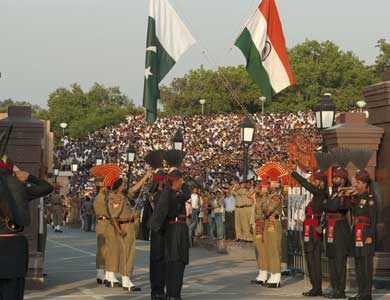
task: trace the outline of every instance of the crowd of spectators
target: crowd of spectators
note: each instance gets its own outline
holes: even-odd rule
[[[184,149],[187,153],[184,163],[187,179],[195,182],[198,189],[193,194],[189,202],[192,218],[191,230],[195,235],[195,231],[215,237],[232,236],[231,229],[227,228],[221,229],[221,225],[226,221],[226,213],[234,209],[229,201],[229,184],[233,178],[242,179],[242,153],[243,149],[240,140],[240,123],[244,116],[237,114],[221,114],[219,115],[198,115],[190,117],[173,116],[160,118],[152,125],[147,124],[143,115],[131,115],[123,122],[116,126],[103,128],[82,139],[72,139],[64,136],[62,145],[55,149],[55,160],[61,170],[69,170],[72,163],[76,161],[78,165],[78,171],[71,179],[69,189],[70,197],[74,198],[93,197],[94,187],[88,170],[94,166],[97,158],[102,158],[104,163],[116,163],[123,166],[124,177],[127,173],[126,150],[131,143],[136,149],[136,158],[131,167],[132,179],[137,180],[144,174],[146,167],[143,157],[150,151],[154,149],[170,149],[172,144],[172,138],[177,130],[181,130],[184,138]],[[297,113],[282,113],[256,114],[252,116],[257,124],[254,141],[249,150],[249,169],[254,170],[269,161],[277,161],[283,164],[287,163],[290,139],[295,133],[299,132],[312,142],[318,142],[318,138],[314,113],[310,112],[299,112]],[[203,223],[202,227],[198,225],[200,218]],[[249,179],[255,173],[250,170]]]

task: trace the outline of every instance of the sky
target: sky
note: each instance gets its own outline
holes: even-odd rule
[[[96,82],[109,86],[117,86],[140,106],[142,102],[146,32],[148,5],[148,0],[0,0],[0,101],[8,98],[25,101],[45,107],[49,94],[59,87],[67,87],[76,81],[86,91]],[[308,39],[315,39],[320,41],[331,40],[337,44],[344,50],[351,50],[360,58],[370,65],[374,62],[379,51],[374,47],[378,39],[385,38],[390,42],[390,0],[276,0],[284,30],[287,46],[291,47]],[[233,47],[234,41],[243,28],[246,21],[260,2],[259,0],[169,0],[199,42],[193,47],[183,56],[164,80],[162,84],[169,84],[173,78],[182,76],[187,72],[202,65],[213,70],[216,66],[244,64],[244,58],[237,48]],[[202,50],[206,51],[209,60],[202,54]]]

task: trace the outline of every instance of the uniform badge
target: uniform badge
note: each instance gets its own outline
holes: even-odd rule
[[[375,201],[371,200],[369,202],[370,207],[371,205],[372,207],[375,203]]]
[[[360,208],[363,208],[367,201],[366,199],[360,199],[359,204]]]

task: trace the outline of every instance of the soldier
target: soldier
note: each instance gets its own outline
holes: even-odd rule
[[[24,297],[24,291],[25,277],[28,265],[28,244],[27,240],[23,234],[24,226],[30,225],[30,214],[28,202],[34,199],[45,196],[53,191],[53,187],[47,182],[17,168],[5,155],[6,146],[12,129],[11,126],[0,138],[0,144],[2,144],[0,151],[0,257],[0,299],[22,300]]]
[[[60,193],[61,186],[57,184],[54,188],[54,192],[51,196],[50,200],[51,204],[51,211],[53,215],[53,225],[56,233],[62,233],[63,231],[61,230],[63,211],[63,202],[61,197],[59,193]]]
[[[267,198],[265,192],[262,192],[262,185],[260,180],[256,186],[254,194],[255,196],[254,208],[253,215],[254,213],[253,221],[254,230],[253,228],[254,236],[254,242],[255,252],[259,273],[255,280],[251,280],[251,284],[265,285],[268,276],[267,271],[267,255],[264,239],[265,216],[263,212],[266,206]]]
[[[84,201],[83,203],[83,207],[85,223],[84,229],[86,232],[90,232],[91,231],[93,214],[94,214],[93,205],[93,204],[90,199],[89,196],[86,196]]]
[[[105,193],[107,188],[103,186],[104,177],[99,174],[100,178],[99,176],[94,173],[99,170],[99,166],[90,169],[91,174],[99,178],[95,178],[95,183],[97,191],[97,195],[93,203],[93,207],[96,214],[96,232],[97,242],[96,259],[97,281],[98,284],[103,284],[105,280],[105,262],[106,250],[105,246],[106,242],[106,230],[109,225],[109,221],[104,200],[105,198]]]
[[[153,300],[165,299],[165,276],[164,233],[161,229],[160,231],[151,231],[150,238],[151,236],[150,247],[150,253],[149,276],[151,288],[151,299]],[[153,178],[152,185],[150,188],[150,195],[149,203],[153,210],[153,213],[158,204],[159,198],[164,188],[165,182],[167,178],[167,173],[162,169],[164,157],[164,151],[160,150],[150,152],[145,158],[145,160],[153,169]]]
[[[128,196],[130,196],[139,190],[150,176],[148,171],[143,178],[127,191],[126,195],[123,194],[126,187],[124,180],[121,178],[117,179],[113,185],[108,198],[107,209],[112,224],[115,231],[115,235],[113,243],[112,250],[108,256],[114,256],[114,258],[107,259],[111,262],[113,259],[113,265],[110,264],[110,270],[109,282],[107,285],[112,287],[116,285],[115,275],[111,272],[119,272],[122,276],[122,283],[123,289],[130,291],[138,291],[142,290],[131,282],[130,277],[133,273],[136,250],[135,239],[136,241],[136,234],[134,226],[135,219],[133,211],[135,207],[131,208]]]
[[[319,165],[319,170],[314,173],[315,184],[313,185],[295,171],[293,171],[291,175],[308,191],[314,195],[311,200],[307,205],[305,209],[304,232],[304,251],[306,259],[308,273],[312,287],[310,291],[302,293],[304,297],[322,296],[322,270],[321,266],[322,238],[321,218],[322,218],[324,206],[324,202],[328,197],[327,176],[326,172],[329,168],[332,162],[330,156],[325,153],[321,153],[317,152],[316,155],[317,164]]]
[[[277,178],[273,178],[271,182],[269,182],[267,199],[263,213],[265,217],[264,234],[264,239],[267,261],[267,271],[271,274],[269,279],[267,281],[266,287],[271,288],[279,288],[281,279],[281,263],[282,249],[281,245],[282,233],[281,219],[282,205],[278,190],[280,188],[280,184]]]
[[[377,200],[375,186],[370,177],[369,173],[365,169],[372,155],[371,150],[360,149],[353,151],[351,156],[353,164],[360,170],[355,174],[356,182],[356,194],[351,199],[350,203],[353,222],[352,233],[353,237],[352,250],[352,254],[355,259],[355,266],[358,289],[358,295],[348,298],[351,300],[372,300],[373,258],[375,250],[376,227],[377,219]]]
[[[351,238],[349,225],[346,216],[348,209],[346,205],[346,196],[343,195],[341,189],[351,186],[346,168],[350,160],[349,150],[345,148],[338,148],[332,151],[333,160],[337,162],[338,167],[333,170],[333,182],[332,195],[326,199],[324,207],[326,214],[326,254],[328,258],[330,283],[333,291],[323,296],[333,299],[341,299],[346,298],[345,294],[346,280],[346,270],[347,256],[350,251]]]
[[[165,155],[165,159],[171,168],[168,174],[168,178],[169,182],[162,193],[158,201],[156,209],[152,216],[150,224],[153,231],[158,232],[165,229],[165,247],[166,275],[166,288],[168,300],[177,300],[181,299],[181,292],[183,281],[185,267],[189,262],[189,241],[188,226],[186,223],[186,208],[185,203],[190,198],[191,192],[187,185],[183,184],[183,174],[179,169],[186,153],[178,150],[168,150]]]
[[[248,198],[248,194],[247,183],[242,182],[240,186],[236,185],[233,188],[232,193],[236,198],[235,221],[236,237],[238,241],[250,242],[252,240],[250,230],[251,217],[253,200],[250,198]]]

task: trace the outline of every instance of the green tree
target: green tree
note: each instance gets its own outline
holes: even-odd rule
[[[84,92],[80,86],[76,83],[71,85],[69,89],[65,88],[59,88],[49,95],[48,104],[49,109],[47,114],[41,114],[46,118],[50,119],[53,130],[58,138],[62,133],[59,125],[64,122],[68,124],[67,133],[73,137],[82,137],[102,127],[121,122],[128,114],[139,112],[131,100],[121,92],[118,87],[111,87],[107,88],[100,84],[95,83],[88,92]]]
[[[26,101],[16,101],[9,98],[2,101],[0,101],[0,111],[1,113],[8,112],[8,107],[11,106],[31,106],[32,112],[33,114],[40,113],[40,112],[45,110],[38,105],[33,105],[30,103]]]
[[[385,39],[379,39],[376,46],[378,48],[380,52],[376,59],[374,67],[376,74],[381,78],[383,73],[388,69],[390,69],[390,43],[387,43]]]

